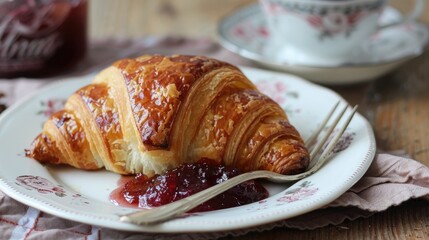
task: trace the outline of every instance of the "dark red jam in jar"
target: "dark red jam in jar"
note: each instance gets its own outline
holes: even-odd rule
[[[0,78],[27,77],[41,77],[59,73],[66,70],[75,65],[78,61],[84,57],[86,49],[87,4],[87,0],[0,0]]]
[[[211,160],[203,159],[196,163],[192,164],[184,164],[175,169],[168,171],[164,174],[148,178],[144,175],[138,175],[122,184],[119,188],[112,192],[111,199],[117,205],[130,207],[149,208],[156,207],[176,201],[196,193],[240,174],[236,168],[226,167]],[[234,187],[189,211],[190,212],[200,212],[234,207],[259,201],[268,197],[268,191],[259,182],[251,180]]]

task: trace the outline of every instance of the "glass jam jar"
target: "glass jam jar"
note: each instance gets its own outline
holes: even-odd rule
[[[71,68],[85,55],[87,44],[87,0],[0,0],[0,78],[29,77],[44,77],[59,73]]]

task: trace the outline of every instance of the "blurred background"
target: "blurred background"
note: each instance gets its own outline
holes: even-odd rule
[[[193,37],[207,37],[216,38],[216,30],[217,22],[224,16],[234,10],[251,3],[257,3],[257,0],[159,0],[155,1],[151,0],[89,0],[89,38],[103,38],[107,37],[124,38],[136,38],[149,35],[160,36],[171,35]],[[392,0],[391,4],[403,12],[407,12],[414,5],[409,3],[414,0]],[[420,20],[429,24],[429,4],[426,4],[424,13]]]

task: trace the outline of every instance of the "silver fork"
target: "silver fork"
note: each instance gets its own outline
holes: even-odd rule
[[[162,222],[178,216],[188,211],[225,191],[243,182],[254,179],[260,178],[264,178],[270,181],[281,183],[295,181],[299,180],[311,175],[320,169],[329,158],[333,149],[352,119],[358,106],[354,107],[337,133],[331,139],[329,137],[344,115],[348,107],[347,105],[343,108],[327,130],[324,136],[314,145],[322,130],[326,128],[327,124],[332,117],[339,104],[339,101],[332,109],[319,127],[308,139],[305,143],[308,148],[311,149],[310,156],[311,162],[317,161],[308,170],[302,173],[294,175],[283,175],[269,171],[263,170],[259,170],[241,174],[209,188],[190,196],[169,204],[150,209],[143,209],[127,215],[120,216],[120,221],[138,224],[150,224]]]

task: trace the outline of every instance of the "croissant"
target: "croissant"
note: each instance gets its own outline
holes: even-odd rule
[[[309,156],[299,133],[289,122],[285,113],[277,103],[258,91],[253,83],[236,67],[224,62],[201,56],[166,56],[154,55],[120,60],[98,74],[90,85],[82,87],[69,97],[63,110],[54,113],[45,123],[42,132],[36,137],[26,155],[42,163],[65,164],[87,170],[103,168],[121,174],[129,174],[142,173],[148,176],[159,174],[185,163],[193,163],[205,157],[229,166],[233,166],[244,172],[259,169],[269,170],[283,174],[300,173],[308,167]]]

